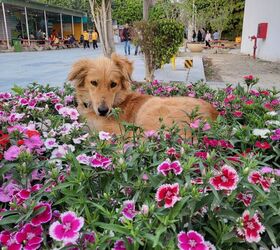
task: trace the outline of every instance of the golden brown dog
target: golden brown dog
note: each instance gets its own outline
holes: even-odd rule
[[[99,131],[104,131],[119,134],[121,128],[119,121],[123,121],[140,126],[145,130],[155,130],[159,129],[161,123],[159,118],[162,118],[163,123],[169,127],[176,121],[181,129],[189,120],[186,114],[198,107],[200,115],[202,119],[216,119],[218,113],[212,105],[202,100],[189,97],[157,97],[135,93],[130,90],[130,85],[133,68],[132,63],[125,57],[120,56],[116,54],[112,54],[111,59],[105,57],[93,60],[89,59],[81,59],[74,64],[69,75],[69,80],[75,82],[76,94],[78,105],[78,110],[81,115],[85,117],[90,128]],[[112,109],[118,107],[122,110],[118,121],[113,116],[109,115]]]

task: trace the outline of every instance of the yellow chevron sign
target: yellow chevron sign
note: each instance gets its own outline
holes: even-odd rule
[[[192,68],[193,66],[193,59],[186,59],[184,63],[185,68]]]

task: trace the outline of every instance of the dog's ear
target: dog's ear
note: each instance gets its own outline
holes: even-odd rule
[[[68,76],[68,80],[73,81],[75,82],[76,86],[81,87],[84,85],[84,81],[89,69],[90,60],[88,59],[81,59],[74,63],[70,72]]]
[[[119,67],[124,77],[123,86],[125,89],[129,89],[130,88],[131,78],[133,70],[133,62],[129,61],[126,57],[115,54],[117,53],[112,53],[111,58],[115,64]]]

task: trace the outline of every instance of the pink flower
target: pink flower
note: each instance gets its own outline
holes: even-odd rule
[[[264,191],[266,192],[270,192],[270,187],[273,180],[267,177],[262,176],[262,174],[258,171],[253,171],[249,174],[248,178],[248,182],[252,184],[257,184],[261,185]]]
[[[149,206],[145,204],[143,204],[141,208],[141,212],[143,215],[147,215],[149,212]]]
[[[206,160],[209,155],[208,152],[204,152],[203,151],[199,152],[196,152],[194,155],[199,158]]]
[[[224,100],[225,103],[228,103],[234,100],[235,99],[235,95],[231,94],[227,96]]]
[[[133,220],[133,219],[136,215],[137,213],[135,209],[135,202],[131,200],[127,200],[129,201],[124,201],[122,211],[121,213],[129,220]]]
[[[251,105],[255,102],[252,100],[248,100],[244,103],[247,105]]]
[[[114,250],[126,250],[125,241],[121,239],[122,240],[117,240],[114,244],[114,248],[111,249]],[[128,244],[132,245],[130,244],[133,244],[133,239],[131,237],[128,236],[126,237]]]
[[[55,106],[55,108],[58,112],[61,108],[65,107],[60,103],[56,103]]]
[[[46,223],[50,221],[52,217],[52,213],[51,206],[49,203],[45,202],[42,202],[40,203],[34,207],[34,212],[42,208],[44,208],[44,210],[40,213],[36,215],[36,216],[32,218],[31,223],[34,226],[38,226],[44,223]]]
[[[205,242],[205,241],[203,236],[195,231],[191,230],[187,232],[188,233],[182,231],[182,232],[179,233],[177,237],[178,241],[178,246],[180,250],[210,250]]]
[[[266,166],[267,167],[262,167],[261,170],[260,170],[262,174],[272,173],[273,172],[273,168]]]
[[[70,211],[62,213],[60,217],[61,223],[58,221],[54,221],[56,222],[52,223],[49,229],[49,234],[52,239],[59,241],[63,241],[64,243],[73,242],[71,243],[76,242],[79,236],[79,232],[83,226],[84,224],[84,218],[80,217],[76,217],[78,216],[74,213],[75,212]]]
[[[241,236],[245,236],[245,240],[250,243],[257,242],[259,242],[261,239],[260,234],[264,232],[265,230],[264,226],[259,222],[258,214],[256,213],[252,216],[254,217],[250,217],[250,213],[247,209],[246,211],[244,211],[242,216],[240,219],[242,226],[237,229],[238,234]]]
[[[111,159],[108,158],[98,153],[97,154],[96,152],[94,156],[89,158],[90,164],[91,166],[97,168],[95,167],[100,167],[107,170],[111,168],[110,167],[112,163]]]
[[[230,166],[226,165],[224,165],[221,169],[220,173],[211,178],[210,177],[209,183],[217,190],[224,190],[231,191],[235,189],[236,189],[239,178],[237,173],[235,169]]]
[[[38,148],[39,148],[44,144],[40,137],[41,136],[35,135],[33,136],[32,136],[29,138],[24,140],[24,143],[27,148],[31,150]]]
[[[13,161],[17,159],[20,153],[20,148],[17,146],[14,145],[10,147],[4,154],[4,159],[8,161]]]
[[[238,200],[242,201],[245,206],[248,207],[251,203],[253,196],[252,194],[248,193],[240,193],[236,196],[237,200]]]
[[[207,131],[211,129],[211,127],[209,123],[205,123],[202,129],[203,131]]]
[[[88,232],[84,233],[82,240],[83,244],[83,248],[84,246],[85,250],[88,245],[89,244],[93,244],[96,240],[96,235],[94,231],[90,232]]]
[[[20,190],[19,189],[18,185],[13,182],[11,182],[2,185],[0,189],[0,201],[3,202],[10,202],[13,198],[15,194],[16,193]]]
[[[196,120],[191,123],[190,122],[190,127],[194,129],[198,129],[201,121],[200,119],[196,119]]]
[[[246,80],[253,80],[254,76],[253,78],[253,75],[249,75],[242,77]]]
[[[15,235],[11,233],[8,231],[2,231],[0,234],[0,244],[7,247],[7,250],[21,250],[22,248],[21,244],[18,243],[15,238]]]
[[[74,121],[74,120],[78,120],[79,114],[77,110],[73,108],[71,108],[68,110],[68,114],[70,117],[70,119]]]
[[[182,173],[183,169],[179,161],[174,161],[172,162],[168,159],[167,159],[158,166],[157,171],[165,176],[167,176],[169,172],[173,172],[176,175],[178,175]]]
[[[244,112],[238,111],[234,111],[233,114],[234,116],[239,118],[242,117],[243,113]]]
[[[87,165],[89,165],[89,160],[90,156],[89,158],[86,154],[80,154],[82,155],[78,155],[76,158],[79,162],[79,163]]]
[[[110,135],[110,133],[102,131],[100,131],[99,134],[99,139],[102,140],[109,140],[113,137]]]
[[[16,232],[15,236],[16,242],[23,245],[24,249],[25,250],[34,250],[39,249],[43,240],[42,234],[43,232],[43,227],[40,225],[36,227],[33,226],[29,223],[25,225],[24,226],[17,234]]]
[[[181,199],[179,196],[179,184],[177,183],[173,184],[164,184],[159,187],[156,193],[156,201],[157,201],[159,206],[163,206],[161,205],[164,204],[164,207],[167,208],[173,207],[177,201],[180,201]]]

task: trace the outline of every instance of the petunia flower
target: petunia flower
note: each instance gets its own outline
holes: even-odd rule
[[[167,176],[169,172],[173,172],[176,175],[178,175],[182,173],[183,169],[179,161],[174,161],[172,162],[168,159],[167,159],[159,165],[157,169],[158,173],[160,173],[165,176]]]
[[[135,202],[131,200],[126,200],[128,201],[124,201],[121,213],[129,220],[131,220],[137,215],[137,211],[135,209]]]
[[[242,217],[238,220],[240,221],[242,226],[237,228],[237,231],[238,235],[245,237],[245,240],[250,243],[257,242],[258,242],[262,239],[261,238],[260,234],[264,232],[265,231],[265,227],[260,223],[258,216],[258,215],[256,212],[251,218],[250,213],[247,209],[245,212],[244,210]]]
[[[197,232],[192,230],[191,230],[187,232],[187,233],[183,231],[178,234],[177,236],[178,242],[178,246],[180,250],[209,250],[209,248],[206,243],[203,236]]]
[[[80,217],[77,217],[77,216],[74,212],[70,211],[61,214],[60,218],[61,222],[57,221],[56,221],[50,225],[49,231],[50,237],[58,241],[62,241],[65,243],[71,242],[72,243],[76,242],[79,236],[79,232],[83,226],[84,224],[84,218]]]
[[[231,191],[235,189],[236,189],[239,178],[237,173],[235,169],[230,166],[226,165],[224,165],[221,169],[221,171],[213,177],[210,178],[209,183],[217,190],[224,190]]]
[[[158,203],[159,206],[162,206],[163,203],[165,208],[169,208],[174,206],[176,202],[181,200],[181,197],[179,197],[179,184],[177,183],[173,183],[175,184],[164,184],[159,187],[156,193],[156,194],[155,198]]]
[[[50,221],[52,217],[52,213],[51,206],[49,203],[45,202],[40,202],[39,204],[34,207],[34,213],[38,210],[42,208],[44,208],[44,210],[38,214],[34,216],[31,220],[31,224],[34,226],[37,226],[46,223]]]

